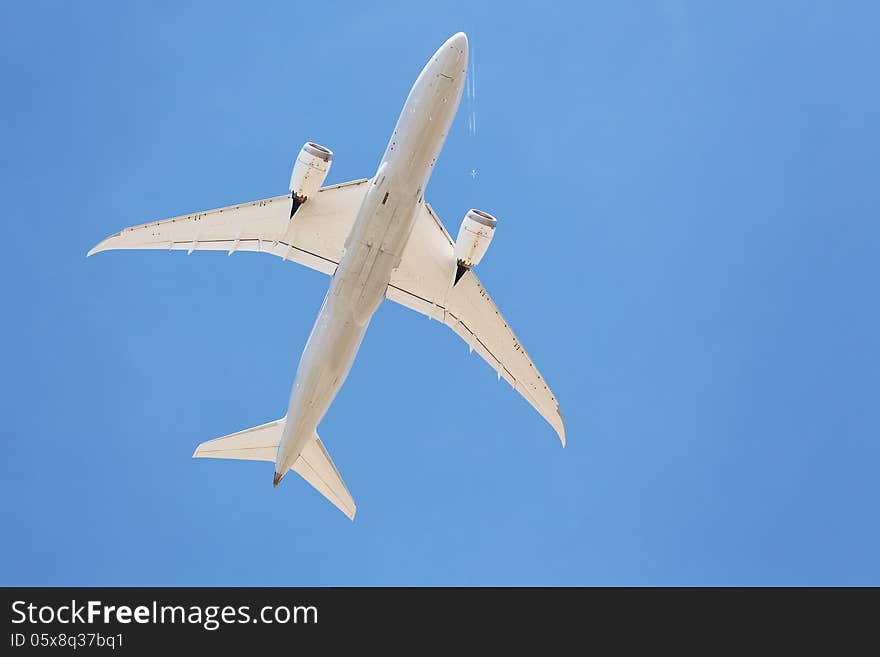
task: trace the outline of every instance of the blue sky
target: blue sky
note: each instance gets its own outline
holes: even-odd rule
[[[880,584],[880,297],[878,293],[880,117],[880,12],[875,3],[668,2],[635,3],[291,3],[4,3],[0,10],[4,219],[2,428],[4,455],[0,463],[0,585]],[[435,47],[461,28],[469,32],[476,66],[477,137],[469,137],[464,103],[426,194],[453,234],[468,207],[483,208],[499,217],[497,236],[478,273],[557,394],[566,420],[569,446],[563,451],[551,429],[448,329],[389,303],[379,308],[348,381],[319,431],[360,507],[353,524],[297,477],[272,490],[270,464],[191,460],[197,442],[277,418],[284,412],[296,365],[327,285],[324,275],[257,254],[115,252],[84,259],[90,246],[125,225],[284,193],[295,154],[306,139],[328,145],[336,155],[329,183],[372,175],[410,86]]]

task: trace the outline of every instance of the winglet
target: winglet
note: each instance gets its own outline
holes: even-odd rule
[[[556,429],[560,439],[563,448],[567,447],[566,446],[566,435],[564,423],[561,413],[557,405],[557,413],[559,416],[559,426],[554,428]]]
[[[101,241],[88,251],[86,257],[89,257],[94,254],[102,251],[109,250],[114,247],[109,245],[111,241],[115,238],[119,237],[120,233],[116,233]]]

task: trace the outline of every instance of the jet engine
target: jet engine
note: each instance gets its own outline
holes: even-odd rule
[[[479,263],[485,254],[492,240],[497,222],[496,218],[485,212],[471,208],[466,214],[461,224],[454,247],[455,255],[459,267],[466,269]]]
[[[289,187],[297,207],[318,191],[322,185],[329,171],[332,162],[333,152],[318,144],[311,142],[306,142],[300,151],[295,162],[291,175]]]

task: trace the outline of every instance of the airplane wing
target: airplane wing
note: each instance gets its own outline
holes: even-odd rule
[[[393,274],[386,293],[386,298],[444,323],[457,334],[495,370],[499,378],[503,378],[544,417],[557,433],[565,447],[565,429],[557,400],[516,336],[474,273],[469,269],[454,283],[457,265],[454,253],[454,243],[429,204],[423,204],[398,268]]]
[[[299,208],[290,221],[291,197],[287,195],[186,215],[126,228],[100,242],[88,254],[117,249],[217,250],[266,252],[332,275],[343,255],[345,244],[368,186],[368,179],[363,179],[326,187]],[[556,399],[526,352],[473,272],[468,270],[453,286],[456,269],[453,241],[429,204],[423,204],[398,268],[394,271],[386,293],[387,298],[448,325],[551,424],[565,445],[565,429]]]
[[[364,179],[326,187],[298,208],[291,220],[291,196],[287,195],[186,215],[126,228],[100,242],[87,254],[116,249],[158,249],[194,251],[199,250],[224,250],[231,254],[236,251],[253,251],[269,253],[331,275],[341,259],[345,244],[368,186],[368,180]]]

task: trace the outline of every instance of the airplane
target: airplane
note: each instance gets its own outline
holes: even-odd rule
[[[447,325],[469,345],[551,425],[565,447],[565,428],[556,398],[473,271],[492,241],[497,221],[491,214],[473,208],[466,213],[454,241],[423,194],[459,105],[467,71],[468,39],[462,31],[449,38],[427,62],[411,89],[374,177],[322,187],[332,163],[332,150],[307,141],[294,162],[288,194],[129,227],[99,242],[87,255],[117,249],[219,250],[268,253],[331,275],[330,284],[298,365],[286,414],[280,419],[199,444],[192,457],[266,461],[274,463],[273,487],[290,471],[295,471],[353,521],[356,504],[316,431],[348,374],[372,317],[385,298]]]

